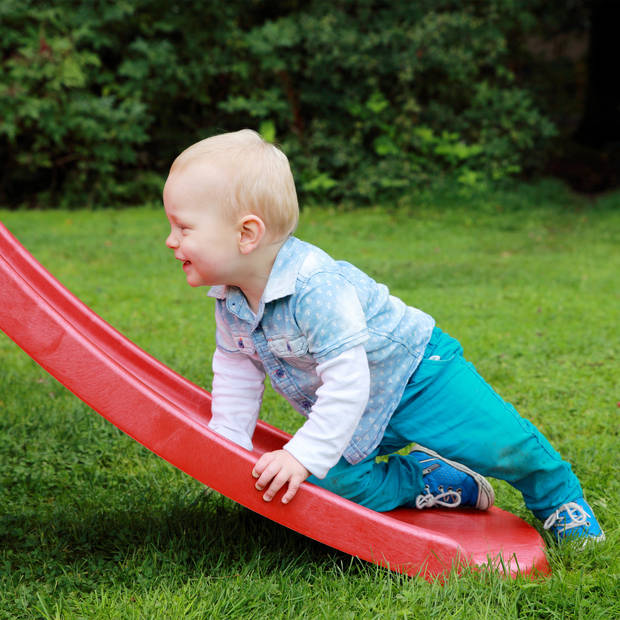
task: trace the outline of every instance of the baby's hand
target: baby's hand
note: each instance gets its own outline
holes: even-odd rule
[[[257,490],[262,491],[268,484],[269,486],[262,499],[270,502],[283,485],[288,482],[288,489],[282,499],[282,503],[286,504],[293,498],[302,482],[311,474],[301,463],[285,450],[278,450],[263,454],[254,467],[252,474],[257,480],[255,486]]]

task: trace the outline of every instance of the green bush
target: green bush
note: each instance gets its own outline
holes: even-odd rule
[[[137,148],[148,141],[149,115],[139,93],[132,97],[121,97],[116,88],[106,88],[99,76],[106,71],[103,58],[97,53],[96,46],[83,44],[91,36],[93,23],[85,23],[80,27],[66,16],[67,6],[43,8],[38,3],[4,3],[2,18],[2,80],[0,84],[0,132],[3,144],[3,191],[7,200],[18,199],[35,191],[50,199],[62,191],[68,196],[68,201],[113,196],[117,185],[109,181],[122,167],[135,167],[137,163]]]
[[[523,36],[535,26],[535,13],[542,5],[539,1],[488,0],[472,3],[440,0],[405,3],[323,1],[225,2],[142,0],[118,2],[58,0],[52,4],[30,0],[0,1],[0,138],[2,171],[0,201],[11,204],[31,200],[59,204],[139,202],[156,197],[169,162],[182,147],[213,133],[250,126],[281,143],[291,160],[304,199],[364,202],[391,199],[408,189],[421,187],[448,175],[466,187],[481,186],[537,167],[555,127],[540,111],[527,86],[517,82],[509,63]]]
[[[214,104],[211,84],[226,67],[216,51],[226,48],[223,39],[231,29],[220,30],[216,25],[225,23],[226,10],[219,10],[213,2],[211,17],[199,1],[171,7],[168,2],[149,0],[116,3],[58,0],[51,8],[48,2],[4,0],[0,5],[1,36],[0,41],[0,138],[3,173],[0,200],[13,203],[36,196],[38,200],[66,205],[100,202],[141,202],[154,197],[161,190],[161,175],[172,153],[193,137]],[[214,30],[203,29],[201,20],[215,24]],[[234,53],[228,48],[227,55],[233,59]]]

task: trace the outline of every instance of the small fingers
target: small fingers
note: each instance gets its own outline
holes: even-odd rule
[[[251,475],[255,478],[260,478],[273,459],[272,453],[264,453],[260,458],[255,464]],[[266,480],[259,490],[268,482]]]
[[[268,487],[262,498],[269,503],[284,485],[288,483],[288,488],[281,501],[285,504],[290,502],[296,494],[301,484],[309,476],[309,471],[292,456],[283,450],[263,454],[256,463],[252,471],[252,476],[256,479],[255,487],[259,492]]]
[[[289,482],[288,488],[285,494],[282,499],[282,503],[286,504],[290,502],[293,498],[297,492],[303,480],[302,479],[292,478]]]
[[[266,492],[264,493],[263,498],[267,502],[271,501],[276,494],[284,485],[287,481],[288,477],[284,471],[280,471],[273,479]]]
[[[263,464],[261,470],[260,461],[255,468],[255,470],[259,475],[258,479],[255,484],[255,488],[260,491],[264,489],[281,470],[281,468],[275,459],[270,459],[265,463]]]

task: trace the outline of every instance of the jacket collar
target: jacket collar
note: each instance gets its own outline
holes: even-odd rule
[[[262,296],[261,307],[270,302],[293,294],[295,290],[298,272],[306,255],[305,244],[295,237],[289,237],[281,247],[277,254]],[[245,306],[251,312],[243,294],[237,287],[224,285],[216,285],[209,289],[208,296],[227,301],[227,309],[241,318],[246,318]]]

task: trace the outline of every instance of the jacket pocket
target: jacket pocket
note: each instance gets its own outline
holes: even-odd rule
[[[292,338],[280,337],[269,340],[268,345],[272,353],[278,357],[286,358],[295,357],[300,357],[304,355],[308,352],[308,344],[306,338],[302,336]]]
[[[291,366],[304,370],[308,370],[316,366],[316,362],[310,353],[308,353],[308,342],[304,336],[298,336],[286,337],[277,337],[269,340],[268,345],[272,354]]]
[[[233,334],[232,336],[237,351],[244,353],[248,355],[253,355],[255,352],[255,347],[251,337],[244,334]]]

